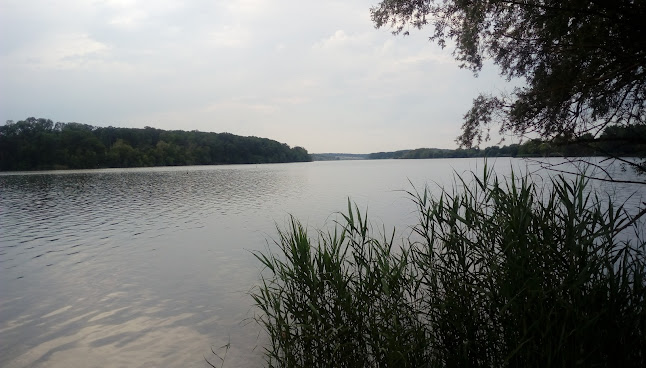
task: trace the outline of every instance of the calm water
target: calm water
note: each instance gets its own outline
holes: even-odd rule
[[[398,227],[403,237],[415,220],[414,207],[402,190],[434,183],[451,186],[453,171],[483,170],[483,160],[449,159],[431,160],[342,161],[268,165],[220,166],[0,174],[0,367],[206,367],[204,357],[219,364],[211,349],[223,355],[222,346],[230,342],[225,367],[257,366],[262,364],[262,339],[256,324],[250,321],[254,312],[247,293],[257,280],[260,270],[250,251],[270,248],[276,224],[283,225],[291,213],[315,229],[333,221],[333,212],[346,209],[348,196],[369,212],[372,221]],[[642,187],[629,185],[607,187],[636,207],[645,197]],[[508,174],[512,166],[527,170],[528,162],[513,159],[490,161],[498,173]],[[633,173],[616,171],[622,178],[635,179]],[[529,171],[538,167],[530,163]]]

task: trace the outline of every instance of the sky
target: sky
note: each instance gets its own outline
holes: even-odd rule
[[[62,122],[74,122],[103,126],[194,130],[271,138],[290,145],[304,147],[311,153],[335,152],[364,153],[426,147],[456,148],[455,139],[459,134],[463,116],[479,93],[508,91],[508,85],[497,73],[495,66],[486,65],[477,78],[452,59],[450,46],[443,50],[429,41],[430,29],[412,30],[410,36],[393,36],[388,29],[376,29],[370,19],[370,7],[378,4],[377,0],[338,1],[236,0],[1,0],[0,5],[0,122],[40,117]]]

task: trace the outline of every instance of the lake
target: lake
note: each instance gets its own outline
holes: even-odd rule
[[[0,367],[206,367],[205,357],[215,364],[221,363],[212,351],[226,357],[225,367],[261,366],[263,338],[253,320],[254,311],[248,292],[258,280],[261,269],[250,252],[270,248],[277,235],[276,226],[284,226],[291,213],[312,229],[332,225],[336,211],[345,211],[349,198],[368,212],[373,223],[398,228],[397,237],[406,237],[415,221],[414,205],[403,191],[429,184],[437,194],[439,185],[453,186],[453,172],[483,171],[483,159],[441,159],[425,160],[342,161],[263,165],[174,167],[0,174]],[[635,208],[646,198],[644,185],[595,183]],[[535,162],[502,157],[488,162],[498,174],[508,176],[511,168],[548,177]],[[611,170],[623,180],[644,180],[614,164]],[[558,168],[574,169],[573,164],[563,164]]]

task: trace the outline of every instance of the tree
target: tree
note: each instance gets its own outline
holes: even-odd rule
[[[482,94],[475,99],[472,107],[465,115],[462,134],[456,139],[459,144],[466,147],[476,146],[489,138],[489,130],[492,125],[500,125],[500,133],[512,133],[523,136],[529,133],[537,133],[544,138],[560,137],[570,140],[589,132],[597,139],[608,125],[634,126],[646,124],[646,0],[388,0],[383,0],[370,11],[376,28],[391,26],[394,34],[407,34],[411,28],[420,29],[428,25],[432,26],[431,40],[443,47],[450,43],[455,45],[454,56],[462,65],[476,73],[482,69],[484,59],[491,59],[500,69],[500,73],[509,80],[518,79],[525,82],[524,86],[516,88],[508,95],[495,95]]]
[[[263,163],[311,161],[311,157],[303,147],[291,148],[286,144],[265,138],[251,137],[242,137],[227,133],[168,131],[147,127],[143,129],[107,127],[103,128],[77,123],[54,123],[48,119],[29,118],[24,121],[10,122],[0,128],[0,170],[32,170],[37,169],[122,167],[168,165],[199,165],[245,163]]]

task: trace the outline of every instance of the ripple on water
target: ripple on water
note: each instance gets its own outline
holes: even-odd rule
[[[42,366],[80,366],[79,357],[92,357],[97,366],[133,366],[133,362],[159,366],[203,365],[203,358],[213,344],[220,346],[227,344],[227,332],[213,337],[215,326],[227,326],[229,332],[247,317],[248,307],[241,310],[239,298],[254,281],[236,269],[241,260],[227,257],[226,263],[192,269],[188,263],[204,263],[204,259],[218,260],[216,252],[202,255],[182,252],[181,234],[208,228],[209,237],[199,240],[199,244],[212,243],[215,236],[229,236],[231,225],[252,208],[279,202],[281,192],[294,186],[275,172],[224,167],[190,171],[158,170],[117,170],[0,176],[0,267],[4,283],[12,282],[2,293],[25,296],[0,307],[0,328],[7,343],[0,346],[0,365],[11,367]],[[223,283],[237,285],[234,291],[213,294],[213,290],[222,290]],[[186,346],[186,352],[169,354],[169,347]],[[238,345],[239,357],[230,350],[229,359],[236,360],[245,355]],[[220,307],[214,309],[213,296]],[[226,313],[217,312],[226,305]]]
[[[251,300],[245,294],[257,279],[259,271],[247,249],[262,249],[275,229],[274,224],[291,212],[315,226],[335,211],[343,209],[349,195],[363,208],[369,203],[371,212],[395,221],[410,215],[413,209],[395,190],[409,188],[410,183],[439,182],[469,167],[468,161],[353,162],[227,167],[168,168],[0,175],[0,314],[0,367],[135,366],[204,366],[204,356],[231,342],[225,367],[257,366],[262,349],[251,350],[258,343],[258,330],[238,334],[241,322],[250,317]],[[498,166],[511,167],[508,159]]]

